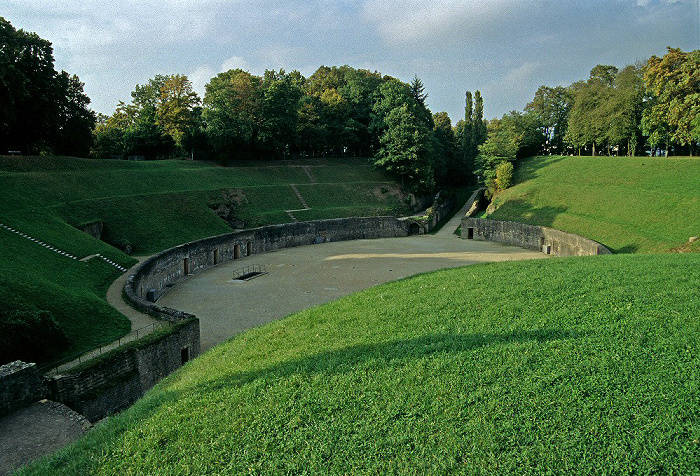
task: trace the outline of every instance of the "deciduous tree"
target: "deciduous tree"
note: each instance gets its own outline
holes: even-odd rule
[[[58,153],[84,155],[89,149],[92,137],[86,131],[90,130],[95,120],[94,114],[88,107],[90,101],[83,91],[83,86],[77,77],[54,69],[53,50],[50,41],[40,38],[37,34],[15,29],[8,20],[0,18],[0,153],[5,153],[9,150],[18,150],[28,154],[57,152]]]
[[[687,145],[693,148],[700,140],[700,49],[687,53],[675,48],[668,48],[667,54],[660,58],[653,56],[649,59],[644,70],[644,81],[655,99],[644,115],[647,132],[658,137],[668,133],[671,140],[682,145]]]

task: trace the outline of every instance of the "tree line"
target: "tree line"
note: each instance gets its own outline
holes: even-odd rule
[[[204,99],[199,99],[186,75],[159,75],[134,89],[130,103],[120,102],[112,116],[100,116],[94,133],[93,155],[101,158],[139,156],[146,158],[181,156],[219,160],[223,162],[277,158],[341,156],[374,157],[376,164],[399,177],[407,187],[416,191],[430,191],[437,185],[461,184],[469,180],[467,161],[475,159],[463,152],[463,140],[456,136],[451,120],[445,112],[433,114],[426,105],[427,95],[422,81],[416,77],[409,83],[379,73],[346,66],[321,66],[307,79],[297,71],[268,70],[261,77],[239,69],[219,73],[206,85]],[[475,115],[479,130],[484,137],[483,104],[477,100],[480,111]],[[474,137],[469,139],[469,148],[475,150]]]
[[[89,109],[90,100],[83,90],[84,85],[76,75],[71,75],[65,71],[57,72],[54,67],[53,49],[50,42],[41,38],[37,34],[15,29],[6,19],[0,16],[0,153],[18,152],[24,154],[52,153],[65,155],[88,156],[92,143],[92,133],[96,119],[95,113]]]
[[[679,49],[669,48],[663,57],[652,56],[648,61],[626,66],[620,70],[615,66],[597,65],[591,70],[588,79],[576,82],[568,86],[541,86],[522,112],[512,111],[501,118],[488,121],[486,139],[479,149],[474,171],[493,193],[507,186],[512,175],[512,164],[517,158],[540,154],[613,155],[692,155],[696,153],[700,137],[700,50],[684,53]]]
[[[23,30],[17,30],[0,17],[0,152],[16,150],[26,154],[50,153],[105,158],[139,157],[148,159],[177,157],[204,158],[222,161],[329,156],[365,156],[400,179],[407,188],[423,193],[438,187],[483,182],[494,193],[508,186],[516,158],[539,154],[598,154],[621,155],[693,154],[700,140],[700,50],[687,53],[670,47],[666,55],[620,69],[602,64],[592,68],[588,79],[565,86],[541,86],[522,112],[513,111],[498,119],[484,120],[481,92],[466,92],[464,117],[454,126],[446,112],[432,113],[426,104],[427,92],[417,76],[409,83],[372,71],[345,66],[320,66],[308,79],[297,71],[267,70],[261,77],[236,68],[211,78],[201,99],[184,74],[158,75],[133,89],[130,103],[120,102],[111,116],[93,114],[78,76],[54,70],[51,43]]]

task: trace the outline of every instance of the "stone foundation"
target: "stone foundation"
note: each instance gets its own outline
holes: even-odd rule
[[[83,415],[93,423],[127,407],[138,399],[159,381],[199,354],[200,344],[199,323],[198,319],[191,319],[172,327],[167,333],[156,336],[148,336],[135,345],[126,345],[71,371],[46,379],[50,399],[64,404]]]
[[[181,245],[162,252],[146,260],[127,280],[124,290],[125,299],[136,309],[159,318],[175,322],[192,317],[184,312],[156,305],[155,301],[166,291],[186,276],[198,273],[218,264],[233,261],[247,256],[290,247],[311,245],[325,242],[409,236],[409,222],[392,217],[361,218],[332,219],[267,226],[254,229],[237,231],[228,234],[212,237]]]
[[[0,416],[6,415],[35,402],[43,398],[47,395],[47,389],[40,377],[35,364],[16,361],[0,366]]]

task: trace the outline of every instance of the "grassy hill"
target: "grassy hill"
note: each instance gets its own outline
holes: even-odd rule
[[[242,473],[561,474],[695,474],[700,468],[700,321],[700,254],[624,255],[480,265],[432,273],[380,286],[236,336],[168,377],[130,409],[100,425],[77,443],[19,474],[238,474]]]
[[[98,426],[75,444],[24,470],[20,474],[402,473],[423,474],[694,474],[700,471],[700,253],[649,253],[678,246],[697,233],[698,159],[539,158],[525,162],[519,172],[520,183],[499,197],[502,205],[494,216],[564,228],[598,240],[619,252],[641,251],[645,253],[487,264],[426,274],[377,287],[235,336],[165,379],[132,407]],[[335,190],[324,203],[332,208],[343,191]]]
[[[644,252],[662,252],[684,245],[691,236],[700,236],[700,158],[677,157],[665,158],[653,157],[552,157],[533,157],[521,162],[516,169],[516,185],[500,194],[496,199],[498,207],[491,218],[549,226],[582,235],[598,241],[617,253]]]
[[[127,268],[136,262],[120,250],[128,244],[136,255],[150,254],[181,243],[231,231],[231,227],[212,210],[218,203],[233,207],[232,215],[249,226],[287,222],[293,219],[286,211],[304,208],[290,185],[295,183],[312,208],[298,213],[297,219],[328,218],[340,216],[390,214],[407,212],[397,185],[363,159],[313,160],[302,162],[273,162],[226,168],[186,161],[137,162],[92,160],[58,157],[0,157],[0,222],[79,258],[100,254]],[[71,341],[61,354],[69,355],[119,337],[129,331],[130,323],[106,303],[104,298],[107,287],[121,272],[98,259],[85,262],[71,260],[7,230],[0,229],[3,258],[0,263],[0,301],[10,304],[0,311],[0,321],[10,319],[15,310],[50,310]],[[102,221],[104,229],[101,241],[79,230],[82,225]]]

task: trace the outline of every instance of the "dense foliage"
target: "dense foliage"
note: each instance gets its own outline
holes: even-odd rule
[[[589,78],[566,87],[541,86],[523,113],[513,111],[499,119],[488,121],[487,127],[488,135],[478,149],[475,166],[471,168],[486,186],[490,195],[495,195],[503,188],[496,183],[496,170],[500,164],[539,154],[616,155],[694,155],[700,140],[700,49],[686,54],[678,49],[669,48],[663,59],[653,56],[647,61],[625,67],[621,70],[611,65],[597,65],[590,72]],[[471,108],[471,96],[467,97],[467,105]]]
[[[211,157],[227,163],[243,159],[306,157],[374,156],[377,165],[394,174],[412,191],[429,192],[438,184],[463,184],[471,178],[448,116],[443,112],[434,115],[428,108],[423,84],[416,76],[410,84],[388,76],[348,66],[334,67],[322,66],[307,79],[296,71],[289,72],[269,70],[261,77],[239,69],[220,73],[207,84],[204,100],[200,101],[187,78],[180,75],[156,76],[145,85],[136,87],[130,104],[120,103],[112,117],[102,117],[96,129],[94,154],[99,157],[141,156],[151,158],[189,155],[194,158]],[[477,119],[485,136],[482,112]]]
[[[83,91],[83,86],[78,77],[64,71],[58,72],[54,69],[53,49],[50,42],[33,33],[17,30],[4,18],[0,16],[0,154],[19,152],[23,154],[53,153],[67,155],[88,156],[92,140],[92,132],[95,122],[95,113],[88,108],[90,100]]]
[[[69,342],[63,330],[50,311],[10,310],[3,309],[0,319],[0,364],[18,360],[29,362],[44,362],[56,357],[68,347]]]

